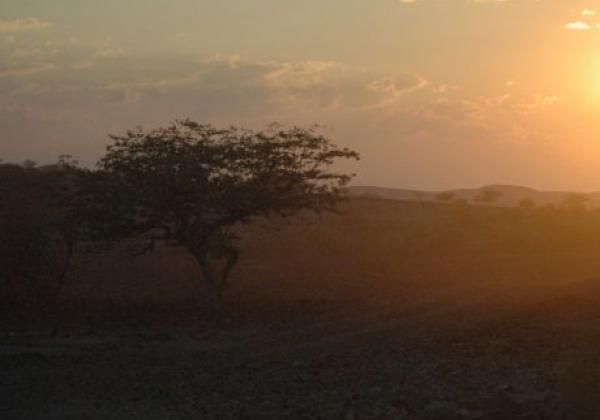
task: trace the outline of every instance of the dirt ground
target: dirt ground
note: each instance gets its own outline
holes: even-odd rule
[[[491,209],[483,221],[453,211],[368,202],[342,217],[257,235],[249,240],[218,328],[208,328],[194,282],[198,274],[192,262],[169,248],[132,263],[115,257],[83,259],[75,264],[61,302],[50,312],[0,318],[0,420],[73,419],[578,419],[600,419],[600,306],[599,245],[593,245],[585,227],[550,231],[543,225],[537,230],[513,229],[515,218]],[[456,218],[462,224],[452,232],[448,221]],[[527,244],[522,238],[538,238]],[[58,335],[48,336],[58,326]]]
[[[0,346],[0,418],[5,419],[246,419],[316,419],[587,419],[598,418],[599,362],[596,350],[600,341],[593,335],[600,325],[600,310],[591,301],[574,297],[560,297],[519,311],[505,303],[472,302],[468,305],[456,305],[436,299],[406,302],[405,307],[346,302],[284,302],[252,313],[249,308],[228,314],[218,331],[192,325],[194,306],[163,309],[175,318],[190,318],[189,324],[176,328],[137,307],[137,323],[128,323],[135,315],[131,308],[94,315],[92,326],[67,324],[57,338],[48,338],[41,334],[5,333]],[[261,310],[282,315],[270,324],[261,319]]]

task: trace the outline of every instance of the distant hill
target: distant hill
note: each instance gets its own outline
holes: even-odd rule
[[[448,201],[465,200],[473,204],[484,204],[510,207],[517,206],[524,200],[530,200],[537,206],[556,205],[561,204],[566,197],[579,193],[567,191],[542,191],[527,187],[510,185],[489,185],[478,188],[466,189],[457,189],[441,191],[427,191],[396,188],[386,188],[371,186],[353,186],[349,188],[350,195],[357,197],[374,197],[397,200],[410,201],[443,201],[444,197]],[[594,208],[600,207],[600,192],[582,193],[580,194],[588,198],[590,206]],[[498,193],[498,198],[488,203],[480,202],[476,199],[485,195],[485,191],[493,191]]]

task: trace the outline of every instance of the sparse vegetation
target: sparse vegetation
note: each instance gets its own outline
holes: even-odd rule
[[[455,199],[456,195],[454,192],[448,191],[443,191],[445,192],[440,192],[436,194],[435,193],[434,199],[441,202],[449,202]]]
[[[528,198],[523,198],[525,199],[520,200],[518,204],[519,207],[524,208],[532,208],[536,206],[536,204],[532,199]]]
[[[560,204],[560,207],[565,210],[579,212],[584,211],[588,208],[590,200],[589,197],[584,194],[577,193],[573,193],[565,196],[563,200]]]
[[[475,203],[490,204],[495,202],[500,199],[504,194],[500,191],[496,190],[492,188],[485,188],[477,194],[474,198]]]

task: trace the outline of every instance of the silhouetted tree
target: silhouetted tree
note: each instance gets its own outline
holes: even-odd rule
[[[35,168],[37,166],[37,162],[28,159],[28,160],[23,161],[21,165],[23,167],[29,169]]]
[[[0,164],[0,299],[7,305],[41,305],[51,303],[61,291],[73,252],[76,235],[74,200],[78,189],[78,169],[64,158],[54,165],[38,166],[28,161],[21,165],[7,164]]]
[[[590,199],[587,195],[579,193],[572,193],[565,196],[561,202],[560,206],[563,210],[572,211],[581,211],[586,210],[589,205]]]
[[[532,208],[536,206],[535,202],[532,199],[528,198],[523,198],[525,199],[521,199],[518,204],[520,208]]]
[[[344,187],[352,176],[331,171],[330,167],[337,159],[358,159],[357,152],[339,147],[312,129],[284,129],[274,126],[265,131],[253,131],[235,128],[220,129],[186,120],[148,132],[142,130],[128,131],[124,136],[112,136],[113,141],[99,165],[99,170],[87,185],[88,200],[100,229],[107,237],[114,238],[143,234],[147,235],[149,250],[158,239],[182,246],[193,255],[201,268],[212,315],[216,314],[231,272],[240,254],[235,226],[271,217],[289,217],[304,209],[319,212],[336,210],[338,202],[344,197]]]
[[[503,196],[503,192],[490,188],[485,188],[475,195],[474,201],[480,203],[490,204],[496,201]]]
[[[435,194],[434,198],[436,201],[445,202],[449,202],[453,200],[456,196],[457,195],[453,192],[449,191],[443,191],[445,192],[440,192]]]

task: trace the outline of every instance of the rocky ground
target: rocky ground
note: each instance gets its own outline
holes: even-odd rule
[[[0,420],[41,419],[364,419],[600,419],[600,304],[600,226],[597,212],[571,214],[551,209],[526,210],[367,199],[353,199],[340,217],[332,215],[282,224],[275,230],[256,227],[245,232],[242,258],[233,279],[221,325],[209,330],[203,320],[200,273],[194,259],[180,249],[164,246],[152,255],[131,259],[125,242],[106,255],[81,255],[75,260],[59,303],[48,313],[6,317],[0,306]]]
[[[55,339],[3,325],[4,336],[0,345],[0,419],[8,419],[406,419],[600,419],[600,405],[595,401],[600,392],[596,332],[600,313],[591,300],[562,296],[523,308],[498,303],[491,305],[484,300],[464,306],[440,301],[407,302],[403,305],[289,302],[242,317],[247,308],[228,318],[218,330],[159,324],[139,313],[139,324],[134,323],[130,312],[105,329],[66,325]]]

